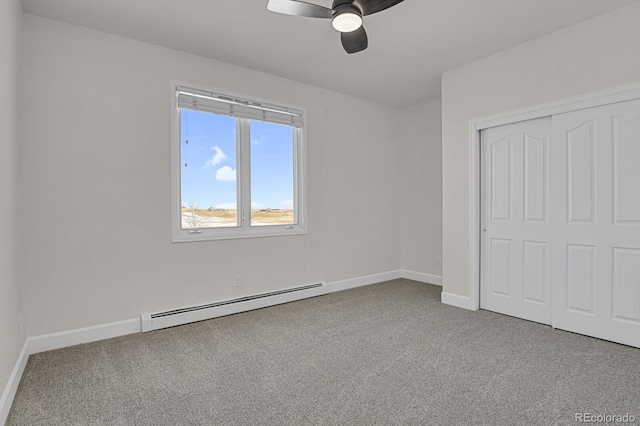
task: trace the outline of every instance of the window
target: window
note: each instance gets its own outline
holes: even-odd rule
[[[283,106],[173,82],[172,153],[172,241],[176,242],[296,234],[306,233],[305,200],[305,186],[304,113],[302,109]]]

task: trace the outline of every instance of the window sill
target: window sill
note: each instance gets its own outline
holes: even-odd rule
[[[287,236],[294,235],[304,235],[308,233],[306,228],[298,226],[289,229],[282,226],[274,227],[265,227],[254,227],[249,230],[238,228],[216,229],[202,229],[200,233],[191,233],[187,230],[182,230],[176,235],[172,235],[172,243],[177,243],[199,241],[209,241],[254,238]]]

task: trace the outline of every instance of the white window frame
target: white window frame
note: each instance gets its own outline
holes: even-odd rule
[[[285,105],[268,101],[231,93],[175,80],[171,80],[171,224],[172,242],[200,241],[307,234],[306,200],[306,109],[302,107]],[[186,88],[201,93],[207,93],[257,105],[262,105],[282,111],[294,111],[301,116],[301,124],[294,127],[294,146],[293,150],[294,162],[293,203],[294,215],[294,224],[251,226],[250,138],[249,133],[250,120],[256,120],[255,117],[244,118],[236,115],[237,137],[237,170],[238,216],[239,226],[234,227],[205,228],[194,230],[182,228],[181,164],[180,111],[178,104],[178,93]],[[242,108],[242,103],[237,104]]]

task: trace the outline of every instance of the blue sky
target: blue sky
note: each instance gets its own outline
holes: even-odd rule
[[[187,110],[181,110],[182,205],[188,207],[193,204],[199,208],[237,208],[236,177],[236,127],[235,118]],[[252,121],[250,129],[251,135],[251,194],[252,208],[293,208],[293,129],[287,126],[257,121]]]

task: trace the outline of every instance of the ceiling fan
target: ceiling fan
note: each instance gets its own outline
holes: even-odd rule
[[[346,52],[350,54],[365,50],[368,46],[368,38],[362,23],[362,17],[385,10],[402,2],[404,0],[333,0],[332,7],[328,8],[318,5],[298,0],[269,0],[267,7],[269,11],[288,15],[317,18],[332,19],[332,26],[341,33],[341,42]]]

